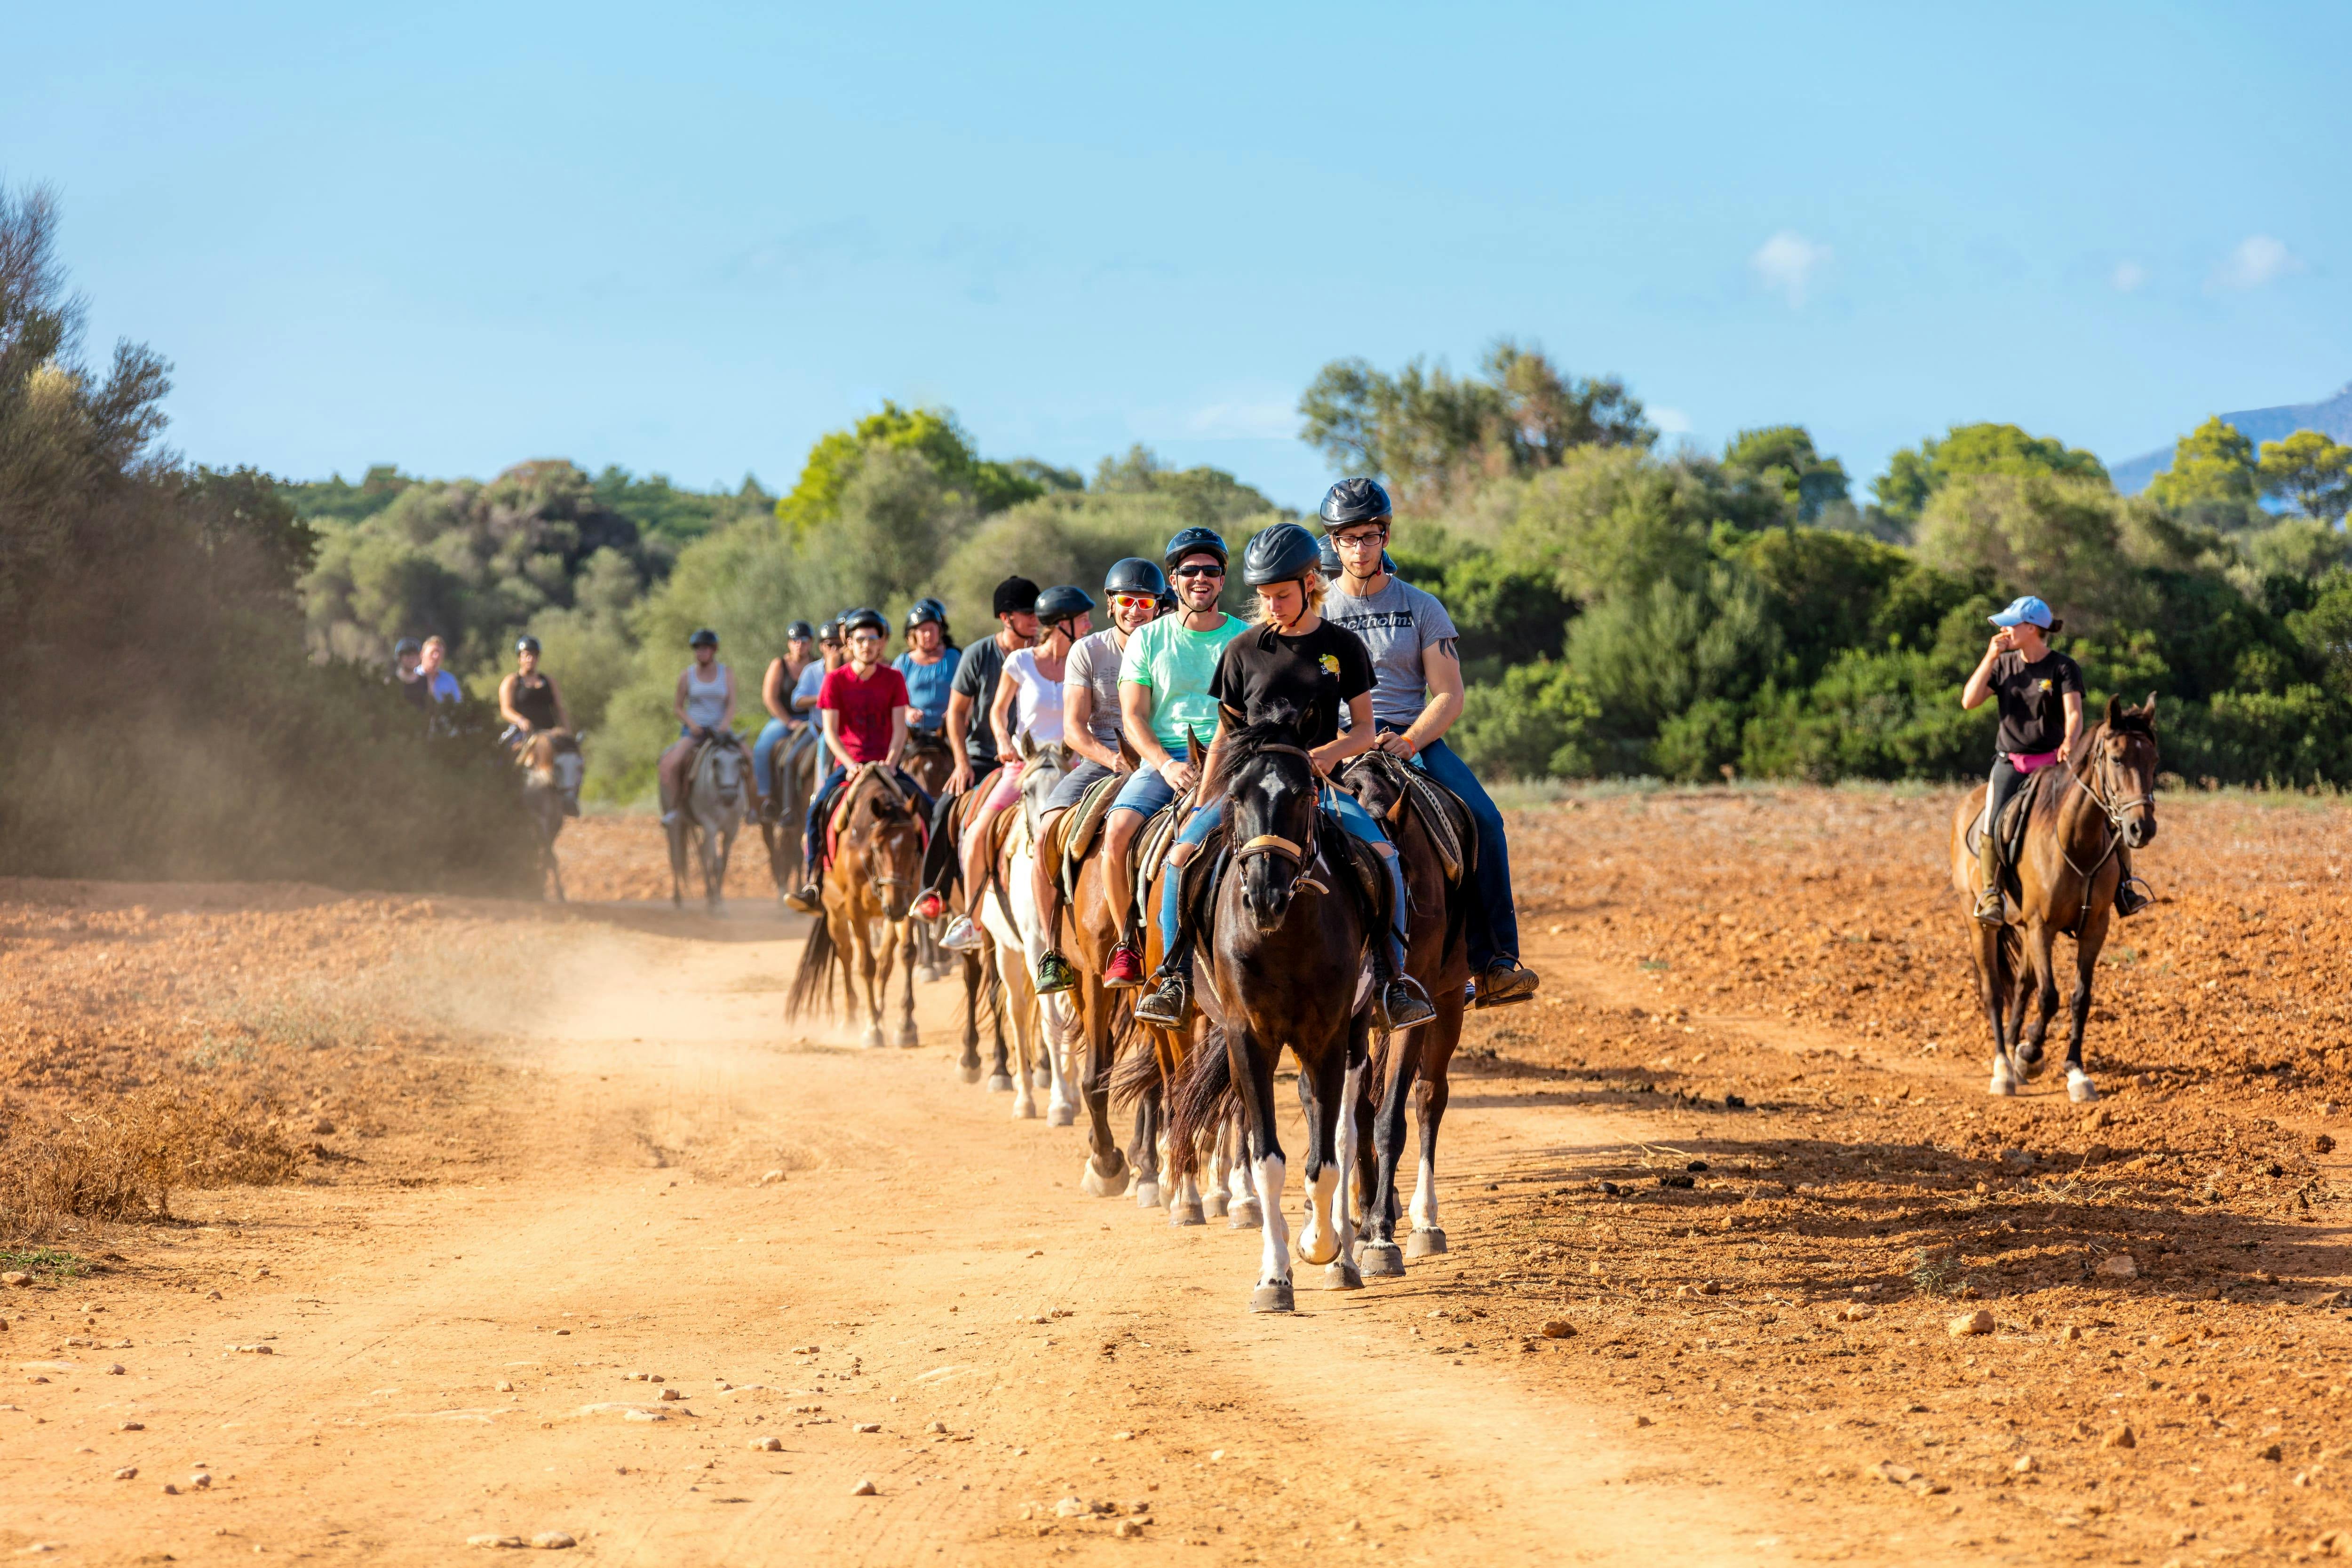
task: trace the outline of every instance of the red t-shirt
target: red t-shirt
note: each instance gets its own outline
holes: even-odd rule
[[[901,673],[887,664],[877,664],[869,677],[860,681],[850,665],[845,664],[824,675],[818,699],[818,710],[837,710],[841,713],[840,737],[843,749],[860,762],[882,762],[887,758],[893,730],[894,712],[910,706],[909,691]]]

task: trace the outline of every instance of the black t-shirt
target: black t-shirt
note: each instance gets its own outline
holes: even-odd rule
[[[2084,695],[2084,681],[2078,665],[2065,654],[2050,650],[2040,661],[2029,664],[2014,650],[2002,653],[1996,661],[1990,682],[2000,716],[1997,747],[2001,752],[2026,755],[2046,754],[2059,749],[2065,734],[2064,694]]]
[[[1328,743],[1339,735],[1339,715],[1350,700],[1372,689],[1370,654],[1357,633],[1326,619],[1304,637],[1285,636],[1268,625],[1245,632],[1227,645],[1210,686],[1210,693],[1227,709],[1240,713],[1247,723],[1260,719],[1274,702],[1287,701],[1301,714],[1300,743],[1310,749]]]
[[[966,735],[966,748],[976,774],[992,768],[997,759],[995,738],[989,716],[996,694],[999,680],[1007,654],[994,636],[962,650],[950,690],[971,698],[972,709]]]
[[[395,674],[394,680],[404,699],[422,711],[429,713],[434,706],[430,682],[421,677],[412,680],[404,679]]]

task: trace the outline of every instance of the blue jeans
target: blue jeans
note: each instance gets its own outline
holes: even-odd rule
[[[836,761],[825,775],[811,802],[804,823],[803,845],[803,864],[813,880],[818,865],[815,850],[818,831],[830,809],[834,796],[846,778],[846,770]],[[928,828],[934,808],[930,797],[902,769],[891,770],[898,785],[917,805],[920,821]]]
[[[1499,810],[1466,765],[1441,739],[1423,748],[1415,760],[1430,777],[1461,798],[1477,826],[1478,846],[1471,874],[1475,895],[1465,936],[1473,971],[1482,971],[1496,961],[1517,961],[1519,940],[1504,824]]]
[[[1392,899],[1392,925],[1389,934],[1391,956],[1396,975],[1404,975],[1405,951],[1402,924],[1407,917],[1409,909],[1400,860],[1380,825],[1351,795],[1326,785],[1321,790],[1322,806],[1334,811],[1349,836],[1371,848],[1388,872]],[[1196,809],[1177,836],[1177,843],[1199,845],[1223,822],[1225,802],[1222,798]],[[1176,946],[1181,876],[1170,875],[1164,883],[1158,917],[1165,952]]]
[[[752,757],[757,789],[763,799],[772,797],[774,768],[772,755],[777,746],[786,736],[788,727],[784,720],[772,716],[759,733],[752,748]]]

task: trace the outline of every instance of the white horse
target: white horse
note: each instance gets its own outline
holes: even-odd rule
[[[1006,839],[1001,875],[993,875],[985,896],[978,899],[980,918],[992,936],[1007,1013],[1015,1025],[1014,1119],[1034,1119],[1037,1115],[1032,1042],[1036,1043],[1051,1091],[1046,1119],[1055,1127],[1074,1124],[1076,1106],[1067,1060],[1070,1043],[1079,1032],[1063,996],[1036,997],[1034,982],[1036,964],[1048,946],[1034,894],[1037,822],[1045,800],[1066,769],[1066,753],[1058,743],[1038,748],[1024,732],[1018,742],[1024,767],[1017,817]]]
[[[732,844],[748,810],[750,759],[740,746],[728,738],[704,745],[694,761],[685,798],[667,831],[673,882],[673,906],[681,906],[688,840],[693,839],[700,863],[708,909],[712,915],[722,915],[724,882]]]

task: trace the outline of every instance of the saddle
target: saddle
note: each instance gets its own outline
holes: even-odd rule
[[[1129,775],[1114,773],[1089,785],[1075,809],[1062,821],[1061,834],[1066,879],[1075,874],[1075,862],[1082,859],[1091,847],[1097,832],[1107,819],[1110,806],[1120,788],[1127,782]]]
[[[1458,886],[1477,854],[1476,823],[1460,797],[1419,768],[1409,765],[1386,753],[1375,751],[1356,758],[1353,767],[1381,768],[1400,785],[1399,796],[1386,815],[1392,827],[1409,805],[1428,833],[1441,861],[1444,876],[1449,884]]]
[[[916,821],[927,844],[930,827],[925,815],[913,810],[913,803],[891,771],[879,763],[865,762],[845,778],[835,796],[826,819],[823,850],[825,863],[831,863],[836,851],[839,834],[845,823],[858,789],[869,776],[878,775],[883,784]]]
[[[2047,788],[2046,779],[2062,769],[2054,766],[2040,769],[2011,798],[1995,827],[1998,863],[2005,869],[2014,868],[2018,862],[2032,811],[2042,792]],[[1980,810],[1964,840],[1970,853],[1981,854],[1984,829],[1984,813]]]

